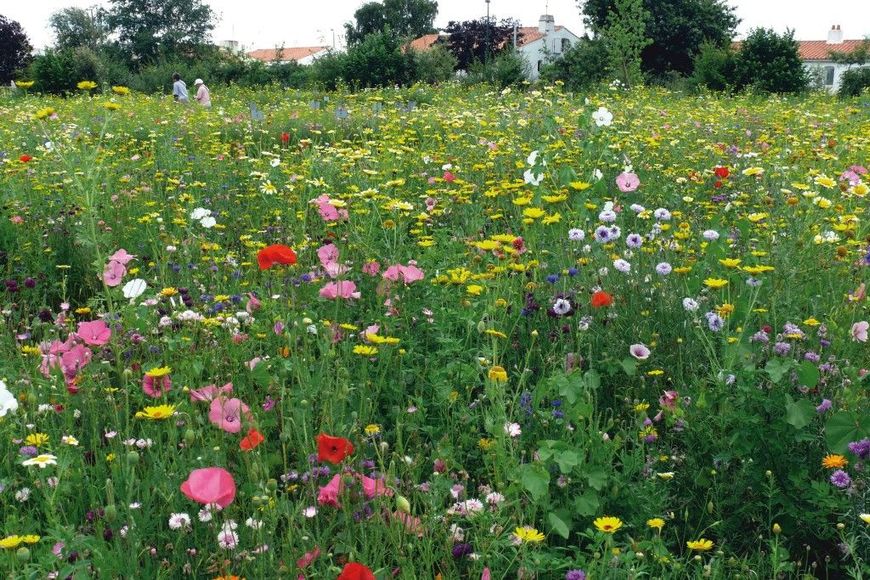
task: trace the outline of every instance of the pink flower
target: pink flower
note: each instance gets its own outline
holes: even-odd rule
[[[321,505],[329,505],[335,507],[341,507],[338,501],[338,497],[341,492],[342,488],[341,474],[336,474],[327,485],[319,488],[317,502]]]
[[[678,392],[673,390],[664,391],[664,394],[660,397],[659,402],[660,406],[674,411],[679,396]]]
[[[317,501],[321,505],[329,505],[335,507],[341,507],[338,499],[344,488],[344,484],[342,480],[342,474],[336,474],[327,485],[319,488]],[[350,475],[362,483],[363,493],[366,499],[372,499],[379,496],[392,496],[393,491],[387,487],[382,479],[373,479],[355,472]]]
[[[126,268],[122,263],[112,260],[106,266],[104,270],[103,277],[104,282],[107,286],[112,287],[120,285],[123,277],[127,272]]]
[[[211,401],[209,416],[210,422],[228,433],[239,433],[242,427],[242,415],[244,414],[247,420],[251,421],[251,415],[249,407],[237,398],[226,399],[225,397],[219,397]]]
[[[236,494],[236,484],[231,474],[223,468],[215,467],[206,468],[193,470],[186,481],[181,484],[180,488],[183,494],[190,499],[204,505],[215,504],[224,509],[233,502]]]
[[[320,550],[319,547],[315,547],[312,551],[306,552],[301,558],[296,561],[297,568],[303,569],[310,565],[320,554]]]
[[[318,206],[318,210],[322,219],[328,222],[348,219],[348,212],[344,209],[340,210],[330,203],[330,198],[326,195],[322,195],[312,201]]]
[[[246,305],[246,310],[249,314],[261,308],[261,301],[252,293],[248,293],[248,297],[249,299]]]
[[[424,278],[424,272],[416,266],[416,261],[410,261],[407,266],[396,264],[389,267],[382,275],[385,279],[393,281],[402,281],[407,285]]]
[[[232,383],[228,383],[221,387],[217,387],[216,385],[208,385],[199,389],[191,390],[189,394],[191,402],[210,402],[222,395],[231,393],[233,389]]]
[[[370,261],[363,265],[362,269],[363,273],[371,276],[375,276],[380,271],[381,265],[376,261]]]
[[[645,360],[650,356],[650,351],[648,347],[641,343],[636,344],[632,344],[630,347],[630,354],[638,360]]]
[[[629,172],[623,172],[617,176],[616,183],[621,192],[630,192],[634,191],[639,187],[640,183],[638,176],[636,174]]]
[[[169,375],[166,375],[154,377],[146,374],[143,378],[142,388],[144,393],[153,398],[158,398],[171,389],[172,385],[171,379]]]
[[[77,344],[62,354],[60,364],[64,375],[69,378],[75,376],[79,370],[89,363],[92,357],[91,350],[79,344]]]
[[[357,291],[355,283],[351,281],[339,281],[337,282],[330,282],[320,290],[319,295],[324,298],[329,299],[335,299],[339,298],[348,299],[360,299],[360,292]]]
[[[449,171],[445,171],[443,175],[443,177],[444,181],[448,183],[452,183],[456,178],[454,174],[453,174]]]
[[[317,251],[318,257],[321,263],[325,267],[331,263],[337,262],[339,255],[339,250],[334,244],[330,243],[320,247]]]
[[[372,499],[375,497],[383,495],[389,496],[393,496],[393,491],[385,486],[384,479],[373,479],[357,473],[355,477],[361,481],[366,499]]]
[[[101,346],[107,344],[112,334],[111,330],[103,320],[97,320],[90,322],[79,322],[76,334],[79,338],[87,344],[93,346]]]
[[[113,255],[109,257],[109,261],[114,261],[119,263],[125,266],[132,260],[137,257],[129,254],[125,249],[120,249],[113,254]]]
[[[870,328],[870,324],[866,321],[861,321],[853,324],[851,330],[852,340],[860,342],[867,342],[868,338],[868,328]]]
[[[373,324],[369,326],[361,333],[361,337],[364,341],[369,342],[368,335],[372,334],[376,334],[380,331],[380,326],[376,324]]]

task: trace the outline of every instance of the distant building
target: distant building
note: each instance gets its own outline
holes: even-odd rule
[[[824,88],[831,92],[835,92],[839,89],[842,75],[851,66],[831,61],[830,51],[849,54],[858,49],[864,41],[859,39],[844,40],[840,25],[835,25],[828,31],[827,40],[798,41],[799,54],[805,68],[813,75],[817,77]],[[863,66],[870,66],[869,63]]]
[[[559,58],[575,43],[581,39],[563,26],[556,26],[554,17],[550,15],[541,15],[538,27],[518,27],[512,41],[517,51],[528,65],[529,79],[534,80],[539,78],[541,68],[550,60]],[[446,39],[448,35],[428,34],[413,40],[409,46],[416,51],[424,51],[429,49],[440,39]]]
[[[330,47],[322,46],[316,46],[314,47],[289,47],[269,49],[259,49],[246,53],[251,58],[268,64],[277,63],[284,63],[295,62],[301,65],[309,65],[319,58],[327,54]]]

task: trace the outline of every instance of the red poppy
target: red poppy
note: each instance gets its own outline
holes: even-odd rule
[[[240,449],[244,451],[251,451],[265,440],[264,436],[255,428],[251,428],[245,437],[240,441]]]
[[[367,566],[354,562],[346,564],[337,578],[337,580],[375,580],[374,573]]]
[[[25,163],[26,163],[32,160],[33,158],[31,155],[27,154],[22,154],[19,158],[20,162]]]
[[[714,173],[719,179],[724,179],[728,177],[730,173],[728,168],[723,166],[718,166],[714,168]]]
[[[261,270],[265,270],[271,268],[274,264],[291,265],[296,264],[297,260],[296,253],[288,246],[280,244],[275,244],[262,249],[257,253],[257,261]]]
[[[613,297],[609,293],[600,290],[593,293],[591,299],[591,304],[593,308],[598,308],[611,306],[614,301]]]
[[[281,135],[281,141],[286,144],[287,143],[289,142],[290,138],[290,134],[287,132],[283,132]]]
[[[321,433],[316,437],[318,449],[318,460],[338,464],[349,455],[354,452],[354,446],[349,440],[340,437],[336,437]]]

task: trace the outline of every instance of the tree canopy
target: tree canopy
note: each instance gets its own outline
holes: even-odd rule
[[[8,19],[0,14],[0,83],[7,84],[13,79],[16,72],[27,65],[31,57],[32,48],[27,37],[20,24],[16,21]]]
[[[352,46],[359,43],[367,36],[374,33],[387,32],[398,38],[412,38],[435,32],[433,24],[438,11],[438,3],[433,0],[383,0],[383,2],[368,2],[362,5],[354,14],[354,22],[345,24],[346,35],[348,45]]]
[[[462,22],[450,21],[444,30],[448,37],[446,41],[448,48],[457,59],[457,69],[466,71],[473,62],[482,62],[511,46],[514,28],[518,24],[512,19],[504,19],[498,22],[488,21],[484,18]]]
[[[106,12],[96,7],[86,9],[73,7],[68,7],[53,13],[49,19],[49,25],[55,37],[55,48],[62,49],[85,47],[96,49],[105,44],[108,38],[109,30],[106,20],[107,16]]]
[[[771,29],[759,28],[752,30],[742,45],[736,59],[736,83],[739,88],[749,87],[762,92],[773,92],[777,93],[798,92],[807,88],[808,76],[799,55],[797,42],[793,38],[794,31],[790,30],[780,35]]]
[[[647,14],[645,21],[645,36],[653,41],[642,50],[642,69],[655,77],[660,77],[672,70],[685,75],[692,73],[693,59],[705,42],[723,46],[729,44],[739,22],[734,7],[729,6],[725,0],[642,0]],[[597,35],[607,26],[609,13],[616,7],[616,0],[578,0],[585,22]]]

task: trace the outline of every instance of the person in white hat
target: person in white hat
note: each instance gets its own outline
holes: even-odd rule
[[[195,98],[203,107],[211,107],[210,94],[208,87],[204,83],[201,79],[197,78],[194,83],[197,92]]]

